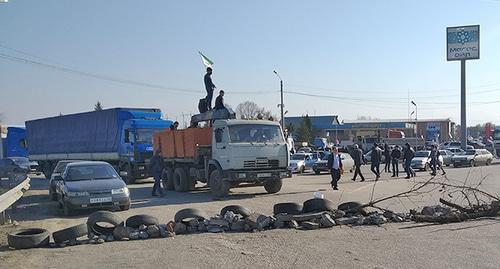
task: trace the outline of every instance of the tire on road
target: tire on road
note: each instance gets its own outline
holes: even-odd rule
[[[303,209],[302,205],[295,203],[289,202],[285,202],[287,203],[278,203],[273,206],[273,211],[274,215],[281,214],[286,214],[297,215],[302,213],[302,209]]]
[[[221,175],[219,170],[215,169],[217,170],[212,171],[210,175],[209,186],[212,193],[215,197],[223,197],[228,195],[230,188],[230,183],[222,178],[222,175]]]
[[[24,249],[35,248],[39,247],[48,246],[50,237],[50,233],[46,229],[36,228],[31,228],[29,229],[22,229],[14,231],[8,234],[8,244],[11,248],[18,249]]]
[[[85,223],[78,225],[67,228],[54,232],[52,235],[53,238],[55,243],[63,243],[63,242],[79,238],[80,237],[86,236],[88,233],[88,227],[86,223]]]
[[[225,212],[231,211],[236,214],[239,214],[245,218],[249,216],[250,216],[251,212],[248,208],[238,205],[230,205],[221,209],[221,210],[220,214],[223,216],[227,213]]]
[[[180,210],[176,213],[174,217],[174,221],[177,223],[185,221],[190,219],[205,220],[207,215],[206,213],[200,210],[192,208],[188,208]]]
[[[366,215],[366,213],[365,209],[361,207],[363,205],[359,202],[347,202],[340,204],[338,207],[338,209],[343,211],[348,214],[359,213]]]
[[[128,218],[125,222],[125,226],[133,228],[139,228],[139,226],[144,225],[148,226],[151,225],[158,225],[159,223],[158,219],[155,217],[150,215],[144,214],[140,214],[142,215],[135,215]]]
[[[336,208],[333,202],[329,200],[325,199],[323,199],[314,198],[308,200],[303,203],[303,208],[302,212],[305,213],[314,213],[326,211],[332,211],[336,210]]]
[[[182,168],[176,168],[174,171],[173,178],[174,178],[173,182],[174,186],[174,189],[179,192],[185,192],[189,190],[188,177],[186,170]]]
[[[114,230],[116,226],[123,225],[123,220],[119,217],[111,212],[107,211],[98,211],[93,213],[88,217],[87,221],[88,231],[93,233],[96,235],[112,235]],[[108,225],[104,226],[99,223],[104,223]]]
[[[165,191],[166,190],[170,191],[175,190],[174,183],[173,174],[174,172],[172,168],[171,167],[167,167],[164,171],[162,176],[162,180]]]
[[[280,191],[283,183],[282,179],[276,179],[278,180],[267,181],[264,183],[264,187],[266,191],[270,194],[276,193]]]

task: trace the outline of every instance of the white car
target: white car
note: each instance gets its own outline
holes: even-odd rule
[[[430,155],[431,151],[417,151],[414,157],[411,162],[411,168],[416,169],[428,171],[430,169],[431,161]],[[439,155],[439,163],[443,165],[443,157]]]
[[[305,164],[307,159],[308,161],[311,157],[311,153],[296,153],[292,155],[291,154],[289,165],[287,169],[293,173],[303,173],[307,168]]]

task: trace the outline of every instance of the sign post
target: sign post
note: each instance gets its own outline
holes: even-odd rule
[[[472,25],[468,26],[447,27],[447,61],[461,61],[461,146],[465,151],[467,144],[467,140],[468,136],[467,133],[466,110],[466,60],[479,59],[480,53],[480,25]]]

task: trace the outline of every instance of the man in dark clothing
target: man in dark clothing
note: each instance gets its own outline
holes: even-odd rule
[[[434,176],[436,175],[438,162],[438,151],[436,146],[434,144],[431,149],[429,159],[430,157],[431,171],[432,169],[431,175]]]
[[[391,152],[391,159],[392,163],[393,173],[392,177],[399,177],[399,160],[401,157],[401,150],[399,146],[395,146],[397,147]]]
[[[381,150],[377,145],[376,143],[375,143],[372,149],[371,156],[371,170],[376,176],[376,182],[380,177],[380,172],[379,168],[381,160],[382,155],[382,151]]]
[[[408,178],[413,177],[416,175],[414,171],[411,167],[411,162],[414,157],[415,153],[414,151],[409,144],[410,143],[406,143],[406,147],[404,151],[404,162],[407,175],[407,177],[405,178],[410,179]]]
[[[328,157],[328,166],[330,170],[332,179],[331,183],[333,190],[338,190],[338,184],[337,184],[341,177],[343,169],[343,167],[340,154],[339,155],[338,150],[335,146],[332,150],[332,152]]]
[[[211,110],[212,106],[212,101],[214,89],[217,87],[213,84],[211,77],[212,73],[212,68],[208,66],[206,70],[207,72],[204,77],[204,82],[207,93],[206,99],[207,107],[208,110]]]
[[[224,109],[225,108],[224,103],[223,96],[224,98],[224,91],[222,90],[220,90],[219,95],[216,99],[215,104],[214,110]]]
[[[353,155],[353,157],[352,155],[354,161],[355,167],[354,177],[351,179],[354,181],[356,180],[358,173],[361,178],[361,182],[365,181],[365,179],[361,171],[361,165],[363,165],[365,163],[364,156],[362,151],[356,143],[354,146]]]
[[[390,166],[391,164],[391,150],[388,144],[386,143],[385,142],[384,148],[384,152],[383,152],[385,159],[385,163],[384,172],[392,173],[391,172]]]
[[[152,158],[150,162],[150,171],[152,174],[154,178],[154,183],[152,191],[152,196],[159,196],[155,193],[158,191],[161,197],[164,197],[163,191],[161,187],[161,178],[163,170],[164,164],[163,158],[160,154],[160,150],[157,150]]]
[[[170,130],[177,130],[179,125],[180,124],[176,121],[170,126]]]

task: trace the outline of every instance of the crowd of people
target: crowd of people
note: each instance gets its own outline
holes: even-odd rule
[[[387,144],[379,145],[375,143],[372,147],[370,157],[371,165],[370,170],[375,176],[375,181],[379,180],[381,176],[380,165],[384,163],[384,172],[388,173],[392,173],[392,177],[399,177],[400,160],[406,175],[406,180],[417,175],[411,164],[412,160],[415,156],[415,151],[408,142],[406,143],[404,148],[399,146],[391,147]],[[343,174],[343,165],[337,148],[333,147],[328,159],[328,166],[330,170],[332,179],[331,183],[333,190],[338,190],[338,182]],[[353,147],[351,154],[354,162],[354,173],[352,181],[356,181],[358,175],[361,179],[361,183],[366,180],[361,170],[361,166],[368,163],[363,152],[359,146],[356,143]],[[430,161],[431,175],[435,176],[438,170],[442,170],[442,175],[446,174],[443,165],[440,161],[440,152],[435,144],[430,151]]]

